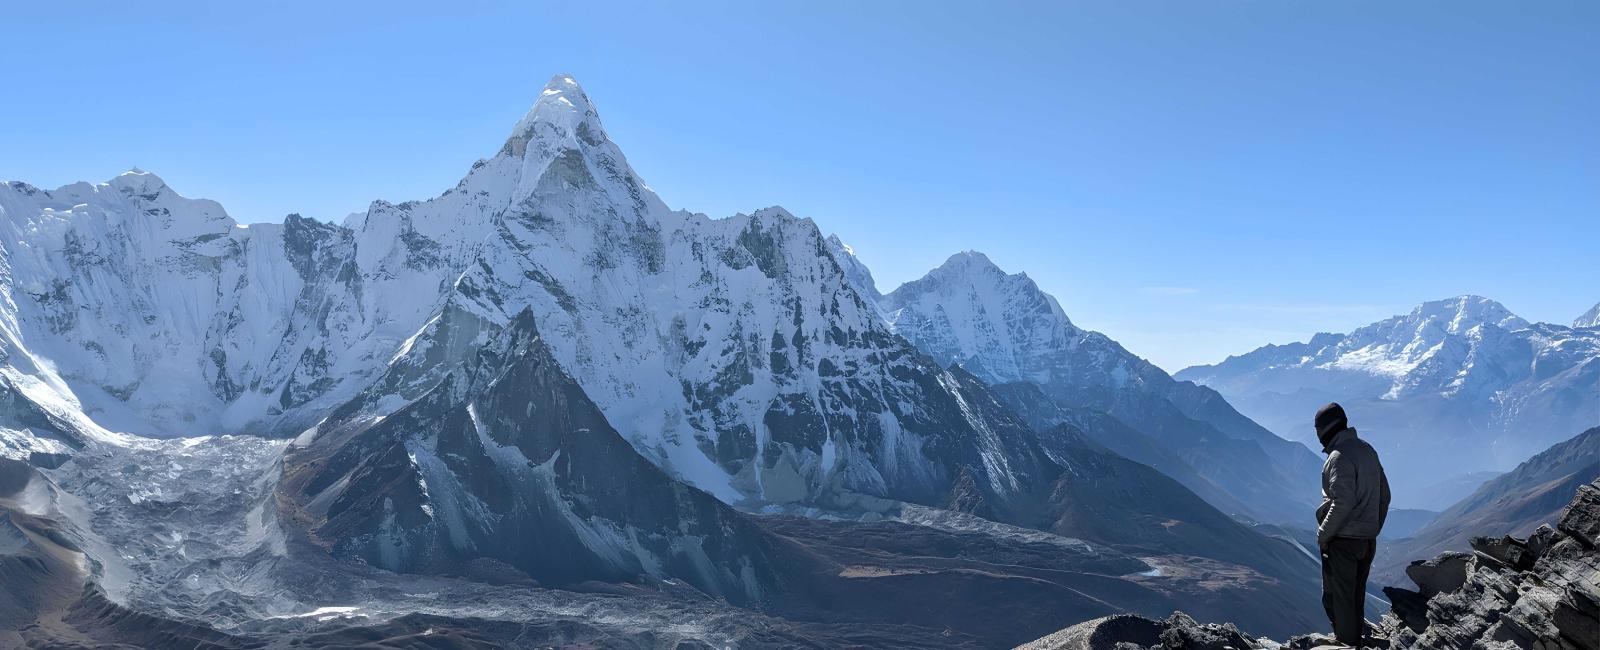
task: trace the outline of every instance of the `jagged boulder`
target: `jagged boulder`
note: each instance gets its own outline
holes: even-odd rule
[[[1600,479],[1580,487],[1554,527],[1542,526],[1528,538],[1482,537],[1472,539],[1473,553],[1447,553],[1428,561],[1414,562],[1407,571],[1419,590],[1385,588],[1393,608],[1370,631],[1368,646],[1393,650],[1512,650],[1600,650]],[[1252,640],[1229,624],[1199,624],[1187,615],[1176,613],[1163,622],[1126,616],[1092,620],[1022,647],[1040,650],[1088,650],[1141,648],[1166,650],[1279,648],[1287,650],[1307,650],[1331,644],[1331,639],[1321,634],[1294,637],[1281,644],[1267,639]],[[1156,642],[1150,642],[1151,625],[1159,628]]]
[[[1447,552],[1428,560],[1413,561],[1406,569],[1406,573],[1419,588],[1420,593],[1426,596],[1457,590],[1465,583],[1468,562],[1471,558],[1470,554],[1458,552]]]
[[[1232,623],[1216,624],[1201,624],[1185,614],[1178,612],[1170,616],[1165,623],[1166,627],[1160,635],[1160,647],[1166,650],[1240,650],[1259,647],[1258,643],[1242,634]]]
[[[1420,593],[1387,589],[1394,606],[1379,625],[1380,632],[1388,635],[1389,647],[1396,649],[1447,648],[1532,648],[1538,650],[1600,650],[1600,627],[1595,624],[1595,604],[1600,598],[1600,557],[1592,540],[1600,530],[1600,480],[1580,487],[1555,528],[1543,526],[1526,540],[1507,536],[1473,538],[1473,554],[1450,554],[1410,566],[1407,572],[1419,586]]]
[[[1427,608],[1428,597],[1419,592],[1395,587],[1384,587],[1383,592],[1391,604],[1393,614],[1401,623],[1414,632],[1419,633],[1428,627]]]
[[[1503,536],[1499,538],[1479,537],[1472,538],[1469,543],[1476,553],[1502,565],[1517,570],[1525,570],[1531,567],[1535,558],[1527,549],[1525,540],[1521,540],[1510,536]]]
[[[1580,541],[1590,549],[1600,546],[1600,481],[1596,482],[1579,488],[1576,499],[1564,509],[1558,525],[1560,531]]]
[[[1542,556],[1550,547],[1562,537],[1550,524],[1543,524],[1526,540],[1526,546],[1534,557]]]

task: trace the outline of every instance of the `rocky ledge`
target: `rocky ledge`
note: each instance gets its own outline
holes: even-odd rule
[[[1414,561],[1406,570],[1417,589],[1383,588],[1393,607],[1371,630],[1370,647],[1411,650],[1430,649],[1467,649],[1600,650],[1600,516],[1600,479],[1579,487],[1573,501],[1561,512],[1556,526],[1543,525],[1527,538],[1481,537],[1471,540],[1472,553],[1448,552],[1433,559]],[[1333,645],[1330,636],[1304,635],[1282,642],[1249,636],[1230,624],[1202,624],[1179,611],[1162,622],[1128,614],[1089,620],[1018,647],[1027,650],[1248,650],[1304,650]]]

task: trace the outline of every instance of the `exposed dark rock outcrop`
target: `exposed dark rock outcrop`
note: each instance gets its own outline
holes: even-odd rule
[[[1442,592],[1453,591],[1460,588],[1465,582],[1468,564],[1471,558],[1471,554],[1456,552],[1447,552],[1429,560],[1414,562],[1405,570],[1422,595],[1429,596]]]
[[[1543,526],[1528,538],[1480,537],[1472,539],[1473,554],[1448,553],[1431,560],[1414,562],[1407,570],[1419,589],[1385,588],[1394,606],[1370,631],[1370,646],[1394,650],[1531,648],[1537,650],[1600,650],[1600,499],[1599,479],[1580,487],[1553,527]],[[1090,620],[1021,646],[1030,650],[1095,650],[1233,648],[1238,650],[1278,648],[1309,649],[1330,643],[1323,635],[1296,636],[1283,643],[1251,638],[1229,625],[1202,625],[1180,612],[1163,621],[1123,615]]]

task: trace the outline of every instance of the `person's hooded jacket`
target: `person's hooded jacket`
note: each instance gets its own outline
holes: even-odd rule
[[[1386,518],[1390,502],[1390,489],[1377,453],[1368,443],[1358,437],[1355,428],[1344,427],[1324,438],[1324,452],[1328,454],[1322,473],[1323,501],[1317,512],[1319,546],[1325,546],[1334,538],[1377,539]]]

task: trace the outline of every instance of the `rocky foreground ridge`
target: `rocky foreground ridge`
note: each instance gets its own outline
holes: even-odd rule
[[[1471,553],[1446,552],[1430,560],[1413,562],[1406,571],[1418,589],[1384,588],[1393,608],[1371,631],[1370,647],[1400,649],[1469,649],[1600,650],[1600,479],[1579,487],[1576,496],[1562,512],[1555,527],[1544,525],[1528,537],[1473,538]],[[1027,650],[1125,650],[1142,649],[1185,650],[1304,650],[1333,644],[1325,634],[1294,637],[1284,642],[1251,637],[1230,624],[1201,624],[1179,611],[1162,622],[1134,615],[1114,615],[1084,622],[1018,647]]]

